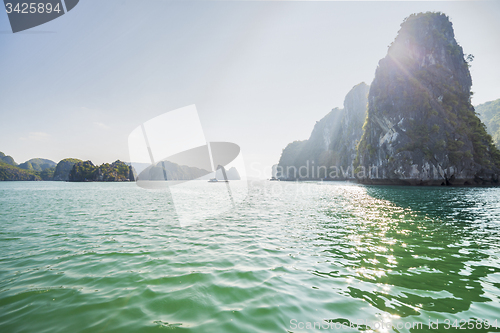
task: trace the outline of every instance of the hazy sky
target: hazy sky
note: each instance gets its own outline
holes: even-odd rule
[[[475,105],[500,97],[500,1],[464,2],[188,2],[113,0],[82,0],[72,11],[53,21],[21,33],[12,34],[5,12],[0,13],[0,150],[11,156],[19,163],[34,157],[44,157],[57,161],[66,157],[89,159],[96,163],[128,160],[127,136],[138,125],[162,113],[195,103],[208,141],[228,141],[240,144],[250,175],[258,175],[251,168],[277,163],[283,148],[291,141],[307,139],[315,123],[335,107],[342,107],[344,97],[353,86],[361,82],[371,83],[378,61],[386,55],[388,45],[393,41],[404,18],[415,12],[441,11],[450,16],[458,43],[475,56],[471,70]]]

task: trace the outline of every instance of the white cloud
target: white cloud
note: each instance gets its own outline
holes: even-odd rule
[[[43,132],[30,132],[27,137],[21,137],[20,140],[27,141],[36,141],[41,142],[46,141],[50,138],[50,134]]]
[[[111,128],[103,123],[99,122],[94,122],[94,125],[99,128],[105,130],[107,130]]]

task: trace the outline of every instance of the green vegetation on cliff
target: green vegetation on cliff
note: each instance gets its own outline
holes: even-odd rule
[[[42,180],[40,176],[36,172],[20,169],[19,167],[0,161],[0,181],[31,181]]]
[[[55,171],[55,167],[53,167],[45,169],[39,173],[40,177],[45,181],[49,181],[53,180],[54,173]]]
[[[52,168],[56,166],[56,163],[52,161],[47,159],[37,158],[33,158],[23,163],[19,164],[19,167],[26,170],[43,171],[49,168]]]
[[[6,155],[2,152],[0,152],[0,161],[13,166],[17,166],[17,164],[11,156],[8,156]]]
[[[83,161],[75,164],[73,166],[69,174],[69,181],[92,181],[96,175],[97,171],[97,167],[90,161]]]
[[[91,161],[81,161],[74,164],[69,174],[69,181],[77,182],[94,181],[102,181],[109,182],[134,180],[134,179],[131,167],[118,160],[111,164],[105,163],[99,166],[95,166]]]
[[[475,109],[478,114],[480,118],[485,124],[488,132],[492,137],[495,144],[500,150],[500,99],[488,102],[476,106]]]
[[[100,166],[100,172],[99,179],[103,181],[125,181],[134,180],[132,169],[130,166],[121,161],[117,160],[111,164],[105,163]]]

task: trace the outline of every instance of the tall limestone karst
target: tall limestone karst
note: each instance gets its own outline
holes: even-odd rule
[[[354,174],[353,161],[356,156],[356,146],[362,135],[362,126],[366,117],[367,101],[369,86],[364,83],[360,83],[351,89],[344,99],[344,109],[335,108],[323,118],[317,122],[308,140],[291,142],[283,151],[277,168],[277,177],[288,180],[299,179],[341,179],[352,178]]]
[[[371,184],[461,185],[481,185],[498,183],[500,164],[500,153],[493,143],[471,104],[471,77],[469,71],[470,56],[465,59],[462,47],[457,44],[451,22],[445,14],[430,12],[410,15],[403,23],[396,38],[389,48],[387,56],[380,61],[368,97],[368,111],[363,136],[358,147],[356,174],[360,182]]]

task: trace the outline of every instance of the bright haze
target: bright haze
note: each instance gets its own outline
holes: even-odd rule
[[[371,83],[379,60],[385,56],[405,17],[418,12],[441,11],[450,17],[458,41],[466,53],[475,55],[471,70],[475,105],[500,98],[500,2],[190,2],[111,0],[82,0],[72,11],[55,20],[24,32],[12,34],[6,14],[0,13],[0,150],[20,163],[37,156],[58,161],[69,156],[100,163],[119,160],[128,161],[128,136],[133,129],[148,120],[163,113],[192,104],[196,104],[207,141],[232,141],[241,147],[250,177],[270,177],[270,166],[278,162],[282,149],[291,141],[307,139],[315,123],[335,107],[342,107],[344,96],[355,85],[361,82]]]

